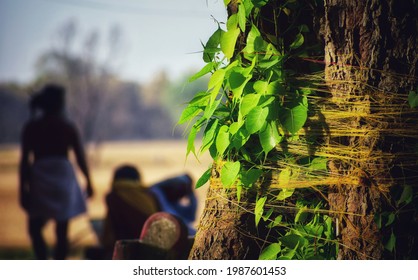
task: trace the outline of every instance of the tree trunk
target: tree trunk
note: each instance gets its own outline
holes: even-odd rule
[[[198,231],[195,237],[195,241],[188,259],[232,260],[251,259],[257,259],[259,255],[260,250],[256,240],[256,231],[253,207],[249,201],[252,194],[248,192],[242,196],[239,204],[236,197],[236,189],[233,188],[227,189],[223,187],[219,177],[219,169],[215,166],[213,167],[210,184],[206,199],[206,205],[201,217]]]
[[[381,232],[374,220],[376,215],[382,212],[385,205],[389,205],[387,198],[392,188],[401,186],[408,178],[404,176],[402,164],[416,164],[409,154],[417,135],[416,113],[410,109],[407,101],[408,92],[414,89],[417,83],[416,74],[418,56],[416,7],[413,1],[396,2],[392,0],[325,0],[325,11],[323,32],[325,44],[325,79],[331,95],[331,100],[327,111],[333,114],[325,114],[329,124],[331,133],[328,144],[347,152],[345,157],[335,154],[331,160],[329,166],[331,172],[353,178],[354,183],[350,185],[344,184],[332,186],[329,194],[330,208],[338,214],[335,215],[340,235],[339,259],[379,259],[383,257],[383,248]],[[416,120],[410,122],[411,116]]]
[[[335,219],[339,242],[338,259],[349,259],[411,258],[418,251],[414,236],[418,236],[416,211],[397,211],[398,204],[391,196],[394,189],[403,189],[406,185],[415,186],[418,175],[418,156],[415,150],[418,127],[417,110],[408,106],[408,93],[417,87],[416,71],[418,60],[416,3],[412,0],[400,3],[393,0],[325,0],[323,9],[315,11],[314,23],[321,20],[325,51],[325,83],[329,91],[329,96],[318,108],[326,123],[326,143],[320,148],[326,152],[330,176],[341,177],[341,183],[330,186],[328,196],[330,211]],[[266,235],[257,231],[254,222],[254,194],[243,195],[239,206],[233,189],[224,189],[219,179],[219,171],[214,166],[205,208],[190,256],[191,259],[254,259],[258,257],[262,243],[257,245],[257,240],[265,241]],[[257,23],[259,29],[269,34],[275,34],[283,22],[274,20],[275,13],[269,13],[269,5],[261,11],[262,20]],[[395,214],[400,223],[384,230],[374,220],[385,210]],[[396,235],[396,250],[387,245],[389,234]],[[311,18],[303,15],[300,19],[310,26]],[[237,12],[236,6],[230,5],[228,9],[230,14]],[[293,66],[300,61],[295,59],[287,63]],[[270,6],[280,5],[276,1],[269,1]]]
[[[258,233],[255,225],[254,208],[255,194],[243,191],[238,202],[236,191],[236,187],[224,188],[220,179],[220,169],[217,163],[214,162],[211,176],[209,189],[207,194],[205,208],[201,216],[199,225],[195,240],[188,259],[230,260],[257,259],[259,256],[261,245],[258,245],[256,236]],[[238,12],[238,1],[232,1],[227,5],[228,17]],[[243,36],[236,45],[236,50],[242,49],[245,46]]]

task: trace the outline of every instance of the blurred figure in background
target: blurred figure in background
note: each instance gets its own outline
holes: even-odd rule
[[[68,158],[70,149],[74,151],[78,165],[84,175],[87,186],[86,191],[87,198],[93,196],[93,191],[88,168],[82,143],[75,125],[65,117],[65,90],[61,85],[48,84],[38,93],[33,96],[30,102],[31,118],[25,125],[23,129],[21,143],[21,157],[19,169],[20,189],[20,203],[29,216],[29,232],[36,259],[48,259],[47,246],[42,231],[48,220],[53,219],[56,223],[56,244],[53,259],[65,259],[68,253],[68,225],[70,219],[86,211],[85,197],[79,185],[73,168]]]
[[[140,172],[134,166],[128,165],[124,165],[119,167],[115,170],[110,191],[106,197],[107,214],[104,223],[104,229],[101,241],[105,251],[105,258],[108,259],[112,257],[113,248],[116,241],[124,239],[133,239],[138,238],[144,223],[149,216],[158,211],[159,207],[156,199],[142,183]]]
[[[193,190],[193,182],[191,177],[187,174],[184,174],[179,176],[167,179],[150,186],[150,190],[157,198],[160,207],[160,211],[166,212],[177,216],[182,219],[188,228],[190,236],[195,234],[195,230],[192,225],[195,219],[197,207],[197,200]]]
[[[165,180],[150,187],[145,187],[142,182],[141,175],[137,168],[131,165],[124,165],[116,168],[113,178],[111,190],[106,197],[106,203],[108,211],[104,224],[104,229],[102,237],[102,244],[106,252],[105,258],[110,258],[113,250],[114,245],[117,240],[132,239],[139,239],[144,224],[151,215],[163,211],[175,215],[187,225],[189,234],[194,235],[195,231],[191,224],[195,218],[197,205],[196,198],[193,191],[191,178],[187,174]]]

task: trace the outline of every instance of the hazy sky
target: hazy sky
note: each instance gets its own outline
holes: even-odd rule
[[[107,37],[109,30],[113,25],[118,24],[122,32],[121,51],[114,60],[113,64],[119,75],[123,78],[139,82],[147,80],[160,69],[165,68],[172,77],[191,68],[200,68],[203,64],[200,53],[193,54],[202,50],[201,41],[206,42],[207,38],[218,28],[212,17],[220,21],[225,21],[226,15],[222,0],[42,0],[0,0],[0,81],[12,80],[26,82],[34,77],[34,63],[41,53],[49,49],[56,40],[58,28],[70,19],[75,19],[78,29],[79,45],[91,30],[97,29],[100,33],[100,46],[107,46]]]

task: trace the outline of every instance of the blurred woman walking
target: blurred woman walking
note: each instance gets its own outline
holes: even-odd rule
[[[93,196],[93,190],[83,147],[76,127],[65,115],[65,88],[59,85],[48,84],[38,93],[33,96],[30,102],[32,118],[24,125],[21,141],[21,155],[19,175],[20,183],[20,203],[29,216],[28,229],[35,255],[37,259],[48,259],[47,246],[42,231],[48,220],[54,220],[56,224],[55,232],[56,236],[56,244],[53,259],[66,259],[68,252],[68,231],[69,219],[86,212],[86,205],[85,198]],[[70,150],[74,151],[78,165],[85,179],[87,186],[85,196],[79,185],[72,165],[68,159]]]

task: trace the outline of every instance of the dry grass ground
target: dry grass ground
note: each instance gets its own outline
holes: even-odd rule
[[[113,171],[118,165],[126,163],[134,164],[140,169],[145,184],[149,185],[160,180],[185,172],[189,173],[196,181],[208,167],[210,163],[210,159],[207,155],[196,160],[192,155],[185,159],[186,145],[185,141],[150,141],[148,142],[127,142],[105,143],[94,149],[88,149],[90,166],[95,189],[95,197],[88,202],[88,214],[73,219],[70,226],[70,238],[73,249],[81,249],[85,246],[96,244],[97,241],[89,222],[89,218],[102,218],[105,214],[104,196],[109,189]],[[26,228],[26,216],[18,204],[18,176],[17,169],[20,152],[17,144],[8,146],[0,146],[0,250],[5,251],[18,248],[27,250],[30,246]],[[197,221],[203,209],[206,187],[195,191],[199,201]],[[49,244],[54,244],[53,225],[52,223],[45,228],[45,232]],[[80,175],[80,184],[84,183]]]

